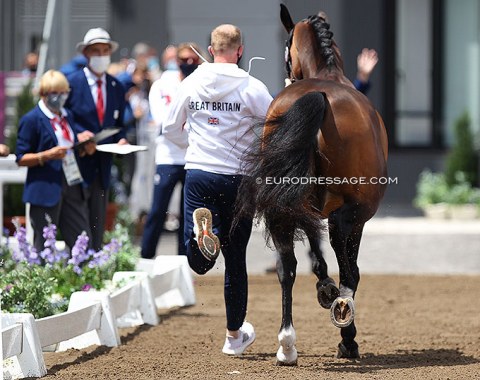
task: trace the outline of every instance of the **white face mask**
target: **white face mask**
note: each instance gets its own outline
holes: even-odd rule
[[[103,56],[91,56],[89,62],[89,66],[91,70],[98,74],[102,74],[107,71],[109,64],[110,66],[111,59],[110,55],[107,55]]]

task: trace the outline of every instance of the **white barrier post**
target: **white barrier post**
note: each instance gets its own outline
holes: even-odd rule
[[[138,310],[141,315],[141,321],[135,321],[132,317],[133,313],[127,316],[116,319],[120,326],[131,326],[145,323],[151,325],[159,325],[159,319],[156,308],[155,301],[148,273],[142,272],[125,271],[114,273],[112,281],[115,282],[125,279],[133,279],[138,282],[141,290],[138,302]]]
[[[110,302],[109,293],[105,291],[80,291],[72,293],[70,300],[68,311],[73,311],[92,304],[96,302],[100,302],[102,306],[102,310],[101,325],[100,329],[83,334],[77,337],[60,343],[57,351],[64,351],[70,348],[74,348],[78,349],[87,347],[91,345],[105,345],[109,347],[118,347],[121,343],[114,311]]]
[[[17,357],[18,361],[23,377],[41,377],[47,374],[46,366],[45,365],[40,341],[34,318],[32,314],[22,313],[14,313],[10,314],[2,315],[2,326],[18,323],[22,323],[22,348],[21,352]]]
[[[171,280],[160,293],[155,294],[157,308],[163,308],[180,307],[194,305],[196,301],[195,293],[191,271],[186,256],[178,255],[159,255],[154,260],[148,259],[140,259],[137,265],[137,270],[143,270],[150,274],[151,277],[158,276],[167,275],[171,276]]]
[[[195,305],[196,301],[196,297],[195,293],[193,280],[191,271],[190,267],[188,263],[188,259],[184,256],[179,256],[181,262],[180,275],[178,286],[184,300],[184,306],[190,306]]]

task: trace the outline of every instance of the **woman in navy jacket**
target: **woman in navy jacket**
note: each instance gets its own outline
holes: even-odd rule
[[[68,82],[64,75],[58,71],[49,70],[41,78],[39,90],[41,98],[36,107],[21,118],[18,133],[16,152],[16,159],[18,166],[28,166],[27,176],[22,201],[30,203],[30,216],[34,232],[34,245],[38,252],[44,250],[43,228],[49,224],[49,220],[59,228],[66,243],[70,248],[74,246],[77,236],[84,231],[89,232],[87,209],[83,194],[82,184],[83,180],[78,169],[76,157],[73,147],[77,140],[73,128],[73,119],[63,107],[70,89]],[[85,207],[78,207],[82,202]]]

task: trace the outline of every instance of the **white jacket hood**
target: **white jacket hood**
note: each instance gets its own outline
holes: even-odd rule
[[[241,158],[244,151],[251,145],[255,138],[251,125],[254,119],[265,117],[268,108],[272,99],[266,86],[260,81],[241,69],[236,64],[222,63],[203,63],[189,76],[180,84],[176,99],[167,117],[162,126],[163,134],[178,145],[182,145],[182,138],[188,133],[188,146],[186,156],[186,169],[197,169],[222,174],[236,174],[241,172]]]
[[[215,101],[223,98],[236,89],[249,78],[249,74],[245,71],[239,68],[236,64],[228,63],[203,63],[197,68],[193,74],[186,78],[186,80],[190,80],[196,83],[192,86],[195,87],[200,98],[204,100]]]

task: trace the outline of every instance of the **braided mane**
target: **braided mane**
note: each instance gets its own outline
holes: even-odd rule
[[[307,17],[307,22],[311,25],[318,43],[320,47],[320,52],[325,61],[327,68],[331,68],[337,66],[336,57],[334,51],[332,47],[333,42],[332,38],[334,33],[330,31],[330,24],[328,23],[322,18],[316,15]]]

